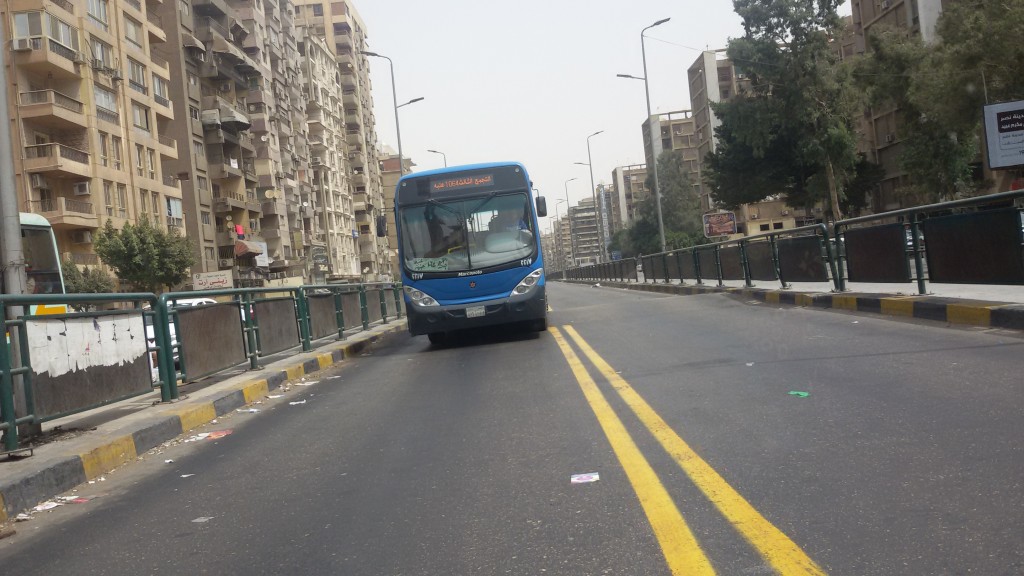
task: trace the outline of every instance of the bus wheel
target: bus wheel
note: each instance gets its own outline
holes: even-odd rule
[[[443,344],[446,340],[446,334],[443,332],[432,332],[427,335],[430,342],[435,345],[439,345]]]

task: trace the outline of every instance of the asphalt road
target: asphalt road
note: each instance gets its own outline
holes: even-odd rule
[[[742,302],[723,295],[678,297],[555,283],[549,287],[552,329],[542,334],[474,332],[443,348],[432,347],[424,337],[406,338],[326,373],[315,386],[299,386],[257,407],[261,413],[235,413],[204,430],[231,430],[223,438],[174,443],[76,492],[92,500],[63,507],[16,526],[19,534],[0,542],[0,562],[5,574],[342,574],[350,575],[583,574],[968,574],[1024,574],[1024,405],[1021,336]],[[572,475],[588,473],[592,482],[571,483]]]

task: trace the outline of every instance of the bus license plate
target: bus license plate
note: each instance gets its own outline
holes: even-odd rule
[[[484,316],[486,312],[484,306],[474,306],[466,308],[466,317],[469,318],[480,317]]]

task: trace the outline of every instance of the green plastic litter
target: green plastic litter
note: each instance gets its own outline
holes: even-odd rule
[[[789,391],[788,394],[791,395],[797,396],[801,398],[805,398],[809,396],[808,392],[793,390],[795,391]]]

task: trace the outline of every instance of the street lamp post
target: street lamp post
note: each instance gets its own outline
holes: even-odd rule
[[[565,193],[565,200],[567,207],[567,214],[569,226],[570,240],[570,260],[574,266],[575,262],[574,238],[572,232],[572,225],[571,210],[570,212],[571,205],[569,201],[567,184],[570,182],[578,179],[575,177],[564,181]]]
[[[447,165],[448,167],[445,153],[439,151],[433,150],[427,150],[428,152],[438,154],[442,156],[443,158],[445,168]]]
[[[557,201],[555,207],[555,221],[559,223],[558,229],[559,231],[556,246],[556,254],[559,264],[559,269],[564,270],[566,266],[564,250],[564,247],[562,243],[562,239],[561,228],[563,224],[558,221],[560,221],[559,212],[559,208],[563,203],[566,204],[568,213],[568,204],[567,200],[563,199]]]
[[[653,173],[656,204],[656,209],[658,220],[660,243],[662,252],[666,251],[666,244],[662,212],[660,188],[659,184],[657,164],[658,158],[657,159],[653,126],[651,124],[651,108],[649,87],[644,38],[644,33],[649,29],[657,26],[669,21],[670,17],[655,22],[651,25],[644,28],[641,32],[641,42],[644,76],[640,78],[634,76],[623,74],[617,74],[618,77],[637,79],[644,80],[646,98],[647,112],[647,121],[649,136],[651,142],[653,161],[652,171]]]
[[[588,163],[585,164],[589,169],[592,197],[594,204],[597,223],[599,244],[598,261],[602,262],[606,260],[605,248],[606,244],[604,236],[603,217],[603,210],[597,199],[596,190],[594,183],[591,152],[590,139],[594,136],[603,133],[603,129],[592,134],[587,137]],[[576,164],[584,165],[584,163],[576,162]]]
[[[416,98],[402,104],[398,104],[393,65],[392,58],[370,51],[361,51],[360,53],[367,56],[376,57],[386,59],[389,63],[393,95],[393,99],[395,116],[399,166],[399,174],[404,176],[404,163],[398,109],[404,106],[423,100],[423,97]]]

